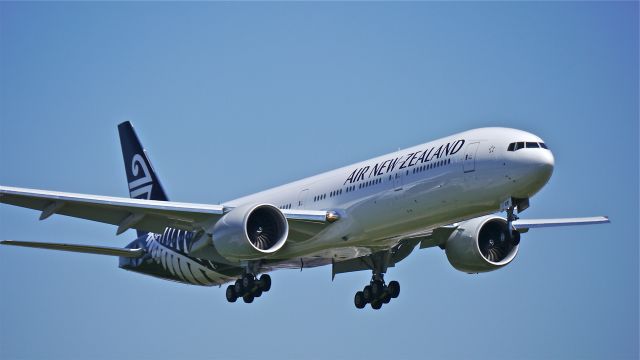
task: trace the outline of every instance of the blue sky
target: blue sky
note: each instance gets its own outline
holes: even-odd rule
[[[216,203],[466,129],[484,126],[508,126],[530,131],[542,137],[555,153],[556,169],[550,182],[532,201],[523,218],[610,215],[611,225],[531,231],[524,236],[517,260],[501,271],[471,276],[453,270],[440,249],[418,250],[388,273],[387,280],[400,280],[403,294],[379,312],[355,310],[352,297],[371,277],[366,272],[341,275],[332,283],[330,268],[274,272],[272,291],[252,304],[226,304],[223,289],[191,287],[118,270],[116,258],[14,248],[0,248],[0,359],[58,359],[293,358],[354,358],[541,359],[638,359],[638,194],[638,52],[638,2],[530,3],[0,3],[0,184],[5,185],[117,196],[128,195],[115,125],[124,120],[133,121],[173,201]],[[113,226],[56,216],[40,223],[32,210],[0,205],[0,238],[123,246],[135,236],[132,230],[116,238]]]

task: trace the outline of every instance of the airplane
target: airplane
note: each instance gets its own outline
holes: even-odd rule
[[[138,236],[124,248],[5,240],[0,244],[114,256],[119,257],[119,268],[181,283],[204,286],[221,286],[227,282],[226,299],[234,303],[240,298],[248,304],[271,289],[270,272],[280,269],[300,269],[331,265],[332,279],[338,274],[357,271],[371,271],[371,281],[353,296],[356,308],[361,309],[368,305],[377,310],[400,295],[399,281],[384,282],[387,271],[419,248],[440,247],[455,270],[473,274],[497,270],[511,263],[517,255],[522,234],[534,228],[609,223],[608,216],[522,220],[517,216],[530,206],[529,200],[550,180],[554,167],[554,156],[544,141],[536,135],[516,129],[494,127],[473,129],[343,167],[217,205],[176,202],[170,201],[150,160],[131,123],[127,121],[118,126],[130,198],[90,195],[0,186],[0,203],[40,210],[40,221],[57,214],[117,225],[116,236],[135,228]]]

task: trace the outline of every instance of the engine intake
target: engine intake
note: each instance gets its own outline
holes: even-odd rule
[[[447,240],[445,246],[446,255],[451,265],[458,270],[469,273],[476,273],[492,271],[500,268],[510,263],[515,257],[518,251],[519,233],[513,229],[509,229],[507,221],[500,217],[491,215],[462,222],[457,229]]]
[[[287,220],[279,209],[269,204],[253,204],[235,208],[218,220],[212,229],[212,239],[213,245],[219,254],[230,260],[255,260],[277,251],[285,244],[289,229]]]
[[[286,237],[287,227],[287,221],[279,210],[274,211],[269,205],[264,205],[254,209],[249,215],[245,226],[247,235],[250,242],[257,250],[265,252],[273,252],[278,242],[282,240],[283,244]],[[285,238],[281,237],[284,233]]]

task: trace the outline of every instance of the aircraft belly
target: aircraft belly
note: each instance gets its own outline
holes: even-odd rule
[[[209,286],[219,285],[236,279],[235,274],[228,271],[224,273],[218,272],[213,263],[198,259],[192,258],[175,250],[170,248],[159,242],[160,238],[160,234],[149,234],[144,241],[136,241],[137,246],[143,245],[147,250],[148,255],[140,259],[134,259],[120,258],[120,267],[124,269],[156,277],[188,284],[196,285]]]

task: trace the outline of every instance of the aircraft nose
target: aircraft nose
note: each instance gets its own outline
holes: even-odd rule
[[[540,151],[536,151],[528,160],[528,176],[530,180],[535,186],[536,188],[540,188],[549,181],[554,170],[555,160],[553,154],[548,150],[544,150],[540,149]]]
[[[513,175],[512,179],[518,184],[513,194],[514,197],[528,198],[539,191],[550,179],[554,170],[555,160],[553,154],[548,149],[542,148],[526,148],[515,151],[513,159]]]
[[[541,176],[546,176],[547,181],[549,179],[553,171],[555,163],[555,160],[552,152],[547,150],[548,151],[541,151],[537,156],[536,163]]]

